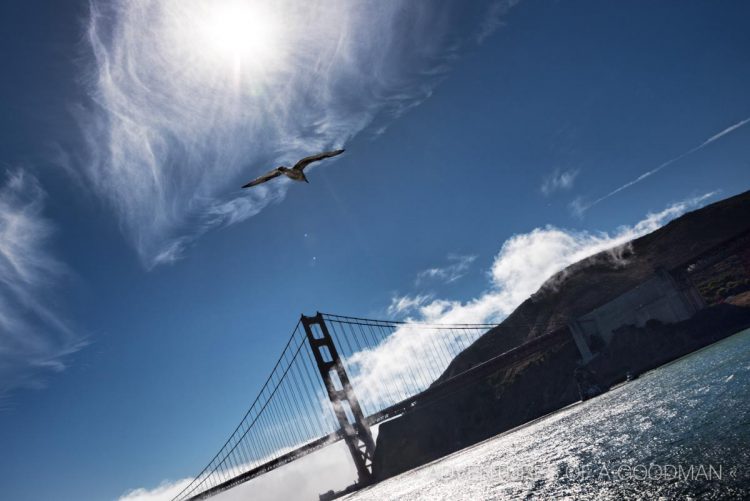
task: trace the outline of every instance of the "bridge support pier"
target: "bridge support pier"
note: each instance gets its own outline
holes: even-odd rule
[[[315,316],[309,317],[302,314],[301,319],[309,343],[332,405],[336,417],[340,425],[344,440],[348,447],[358,473],[358,484],[363,485],[369,484],[372,480],[372,463],[375,445],[368,425],[338,352],[321,313],[317,313]],[[313,328],[314,324],[318,326],[320,336],[316,336]],[[334,377],[338,379],[339,387],[335,384]],[[351,422],[349,416],[353,417],[354,423]]]

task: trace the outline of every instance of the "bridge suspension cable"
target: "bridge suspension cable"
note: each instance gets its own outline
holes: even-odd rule
[[[434,324],[357,318],[323,313],[323,318],[328,326],[365,413],[371,416],[426,389],[443,373],[455,356],[496,324]]]
[[[206,466],[172,501],[204,499],[249,480],[343,438],[342,433],[302,324],[298,323],[260,391],[234,431]],[[363,413],[374,423],[388,415],[384,411],[424,390],[439,377],[456,355],[495,324],[463,324],[441,325],[369,319],[328,314],[321,314],[358,398]]]
[[[324,437],[335,439],[337,424],[325,395],[325,390],[310,352],[305,346],[306,338],[301,326],[297,324],[275,365],[252,404],[230,436],[204,469],[173,499],[177,501],[202,498],[227,489],[241,482],[243,474],[251,478],[258,475],[275,462],[283,463],[294,458],[285,458],[286,454],[303,445],[313,443]]]

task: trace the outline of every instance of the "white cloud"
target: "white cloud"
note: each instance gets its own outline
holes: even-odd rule
[[[548,225],[506,239],[496,256],[488,274],[490,280],[489,287],[475,298],[465,301],[434,298],[428,301],[422,296],[399,298],[398,302],[411,307],[411,321],[433,324],[498,323],[541,287],[557,287],[564,278],[560,272],[571,264],[598,253],[609,250],[604,259],[623,262],[627,242],[651,232],[689,210],[702,206],[715,192],[675,203],[660,212],[647,214],[642,220],[633,225],[622,225],[612,232],[594,232],[563,229]],[[477,334],[470,331],[433,329],[406,324],[375,348],[357,353],[347,361],[354,385],[361,399],[371,402],[385,401],[378,389],[387,387],[391,393],[411,394],[422,389],[433,381],[428,376],[414,377],[408,373],[416,361],[429,361],[436,366],[424,368],[424,374],[439,374],[446,368],[448,362],[432,355],[434,350],[452,352]]]
[[[507,15],[508,11],[518,4],[521,0],[498,0],[491,5],[487,14],[476,36],[477,43],[481,44],[497,30],[504,25],[504,17]]]
[[[568,206],[572,214],[578,218],[582,218],[588,208],[583,198],[579,196],[574,199],[570,202]]]
[[[594,232],[569,230],[548,226],[513,236],[506,241],[495,258],[490,271],[491,287],[481,296],[465,303],[453,301],[437,301],[420,309],[422,319],[431,322],[439,321],[444,323],[498,321],[512,312],[517,306],[540,288],[551,277],[573,263],[608,249],[612,249],[611,258],[618,259],[621,246],[629,241],[654,231],[669,221],[692,209],[702,206],[706,200],[714,196],[716,191],[672,204],[660,212],[647,214],[642,220],[631,226],[625,225],[619,227],[613,232]]]
[[[420,271],[417,275],[416,281],[417,285],[429,280],[438,280],[447,283],[453,282],[464,276],[477,256],[471,255],[458,255],[452,254],[448,256],[448,260],[452,263],[443,267],[435,267]]]
[[[544,178],[540,189],[545,196],[548,196],[557,191],[562,190],[568,190],[573,187],[576,179],[580,172],[578,169],[574,169],[563,171],[556,169]]]
[[[239,191],[240,184],[266,169],[327,148],[341,146],[372,123],[374,131],[428,97],[462,47],[477,31],[487,9],[462,9],[460,2],[351,2],[343,0],[281,1],[270,3],[253,0],[114,0],[108,3],[93,0],[88,31],[91,65],[88,89],[91,101],[79,108],[78,115],[88,147],[86,156],[72,170],[114,208],[124,231],[147,267],[177,259],[195,237],[213,227],[240,222],[285,196],[288,185],[284,178],[251,190]],[[232,38],[233,16],[224,16],[227,27],[213,25],[227,5],[249,5],[248,24]],[[514,2],[500,2],[509,5],[494,14],[494,18],[506,12]]]
[[[412,312],[431,300],[433,296],[428,294],[418,294],[413,296],[406,295],[404,296],[395,296],[391,298],[391,303],[387,309],[387,314],[393,318],[399,318],[403,315]]]
[[[11,172],[0,189],[0,395],[19,387],[41,387],[46,373],[62,371],[65,367],[64,358],[82,347],[82,341],[62,320],[55,306],[54,290],[66,272],[65,267],[52,257],[48,248],[53,226],[42,216],[44,194],[36,179],[22,171]]]
[[[326,447],[215,496],[210,499],[217,501],[244,501],[251,499],[258,501],[274,501],[288,499],[303,501],[317,501],[320,494],[331,490],[341,490],[356,481],[356,471],[346,446],[342,440]],[[140,488],[130,491],[117,499],[117,501],[171,501],[193,479],[184,479],[173,482],[165,482],[153,489]],[[377,427],[372,427],[373,436],[377,437]]]
[[[173,482],[165,482],[153,489],[138,488],[133,490],[118,498],[118,501],[171,501],[177,495],[190,483],[192,479],[188,478]]]

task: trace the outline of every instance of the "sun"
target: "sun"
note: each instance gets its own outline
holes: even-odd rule
[[[243,63],[262,64],[278,56],[279,24],[273,12],[264,7],[261,2],[244,1],[217,1],[212,3],[205,19],[201,20],[204,43],[214,54],[218,58],[225,58],[234,62],[242,61]]]

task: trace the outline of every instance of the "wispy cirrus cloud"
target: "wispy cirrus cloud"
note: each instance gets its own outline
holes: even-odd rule
[[[431,301],[433,297],[431,294],[419,294],[415,295],[410,295],[400,296],[396,295],[391,298],[391,302],[386,311],[390,318],[399,318],[406,314],[409,314],[419,309],[427,303]]]
[[[552,173],[548,174],[543,180],[540,189],[545,196],[548,196],[557,191],[565,190],[569,190],[573,188],[576,179],[580,172],[578,169],[563,170],[555,169]]]
[[[90,100],[77,110],[87,148],[75,173],[115,210],[123,230],[147,267],[176,260],[195,237],[214,227],[240,222],[283,198],[288,186],[284,178],[252,190],[239,191],[240,184],[266,169],[327,148],[341,146],[370,125],[381,131],[385,123],[428,98],[461,50],[481,31],[487,37],[514,2],[480,2],[468,9],[460,2],[348,2],[343,0],[298,2],[286,0],[270,3],[257,0],[92,0],[87,36],[90,62],[87,83]],[[488,11],[494,23],[485,25]]]
[[[62,371],[65,367],[65,357],[83,347],[83,340],[71,330],[56,308],[54,290],[67,272],[65,266],[52,256],[49,249],[52,224],[42,216],[44,193],[35,178],[21,170],[8,174],[0,188],[0,396],[19,387],[41,388],[48,373]]]
[[[450,264],[440,267],[434,267],[420,271],[417,275],[416,284],[419,285],[429,281],[436,280],[445,283],[451,283],[463,277],[468,271],[472,263],[476,260],[477,256],[473,255],[461,255],[451,254],[446,257]]]
[[[504,25],[504,19],[510,10],[518,4],[522,0],[498,0],[491,4],[483,21],[476,35],[477,44],[481,44],[488,38],[498,29]]]
[[[441,267],[434,267],[422,270],[416,274],[415,283],[416,287],[437,283],[449,284],[463,277],[466,274],[477,257],[476,255],[468,255],[450,254],[446,257],[449,264]],[[387,315],[391,318],[401,318],[417,311],[433,300],[435,294],[429,293],[421,293],[412,295],[395,295],[391,298],[391,302],[386,309]]]

